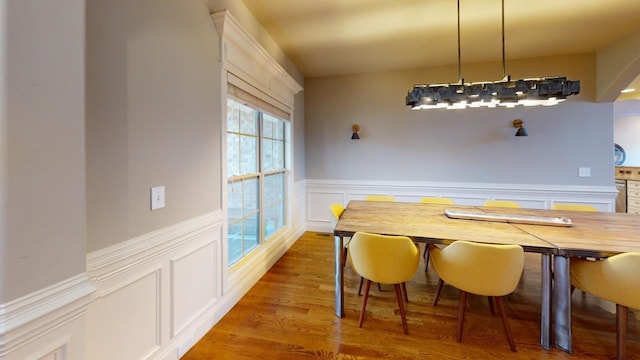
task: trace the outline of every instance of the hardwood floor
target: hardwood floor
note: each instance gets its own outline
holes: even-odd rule
[[[409,335],[404,335],[393,286],[383,284],[381,293],[372,285],[363,328],[357,328],[362,296],[357,295],[359,277],[347,266],[345,270],[345,319],[334,316],[334,269],[333,239],[330,235],[307,232],[296,243],[223,319],[218,322],[182,359],[187,360],[216,359],[487,359],[612,359],[616,356],[615,329],[615,306],[578,291],[573,295],[573,314],[574,354],[568,354],[558,349],[546,350],[539,345],[540,275],[540,256],[526,253],[525,272],[516,291],[504,300],[517,348],[515,353],[510,351],[499,315],[491,316],[486,298],[469,295],[462,344],[455,341],[459,291],[446,285],[437,306],[433,307],[432,302],[438,278],[431,269],[425,274],[423,262],[407,287],[410,303],[406,305]],[[640,359],[640,314],[630,310],[627,340],[627,359]]]

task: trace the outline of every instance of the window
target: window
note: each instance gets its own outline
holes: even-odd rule
[[[286,142],[288,127],[286,121],[262,111],[249,105],[243,104],[232,98],[227,99],[227,128],[228,218],[228,252],[229,264],[234,264],[270,237],[285,225],[285,201],[287,172],[285,164]]]

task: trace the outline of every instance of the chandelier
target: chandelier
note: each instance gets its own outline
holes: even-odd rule
[[[580,81],[567,80],[566,77],[551,77],[511,80],[510,76],[506,75],[504,36],[504,0],[502,0],[502,51],[503,79],[499,81],[493,81],[469,83],[465,83],[461,75],[460,24],[460,0],[458,0],[458,68],[459,82],[448,84],[414,85],[413,90],[409,92],[406,98],[406,104],[415,110],[444,108],[449,109],[459,109],[479,107],[487,107],[494,108],[498,106],[512,108],[519,105],[530,106],[536,106],[540,105],[547,106],[555,105],[565,100],[567,96],[578,94],[580,90]]]

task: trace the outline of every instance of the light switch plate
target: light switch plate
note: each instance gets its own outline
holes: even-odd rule
[[[151,210],[155,210],[160,209],[165,207],[165,186],[157,186],[159,187],[155,187],[151,188]]]
[[[579,167],[578,172],[578,176],[581,177],[591,177],[591,168],[589,167]]]

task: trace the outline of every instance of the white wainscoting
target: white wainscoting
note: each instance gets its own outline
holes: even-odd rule
[[[76,276],[0,306],[0,359],[11,360],[44,360],[53,359],[60,360],[84,358],[83,348],[73,344],[82,344],[84,336],[83,318],[91,301],[91,295],[95,290],[84,273]]]
[[[418,202],[421,197],[434,196],[451,197],[457,204],[466,205],[482,205],[485,200],[490,199],[516,201],[526,208],[550,209],[555,202],[588,204],[595,206],[601,211],[610,212],[615,211],[615,200],[617,193],[615,186],[588,186],[517,184],[410,182],[404,182],[324,180],[306,180],[306,231],[332,232],[328,207],[333,203],[340,203],[346,206],[350,200],[362,200],[368,195],[382,194],[387,195],[393,195],[397,201],[406,202]]]
[[[86,316],[86,358],[94,360],[121,359],[177,359],[179,353],[184,353],[213,325],[212,316],[221,297],[220,284],[222,273],[221,263],[222,215],[218,210],[89,254],[87,258],[87,272],[97,289]]]
[[[88,273],[97,289],[86,316],[86,359],[97,360],[128,359],[157,359],[162,360],[177,359],[185,353],[236,304],[305,231],[304,222],[305,184],[301,181],[294,184],[291,208],[290,226],[275,234],[272,238],[230,269],[224,267],[224,237],[222,233],[223,214],[219,210],[90,254],[87,258]]]

